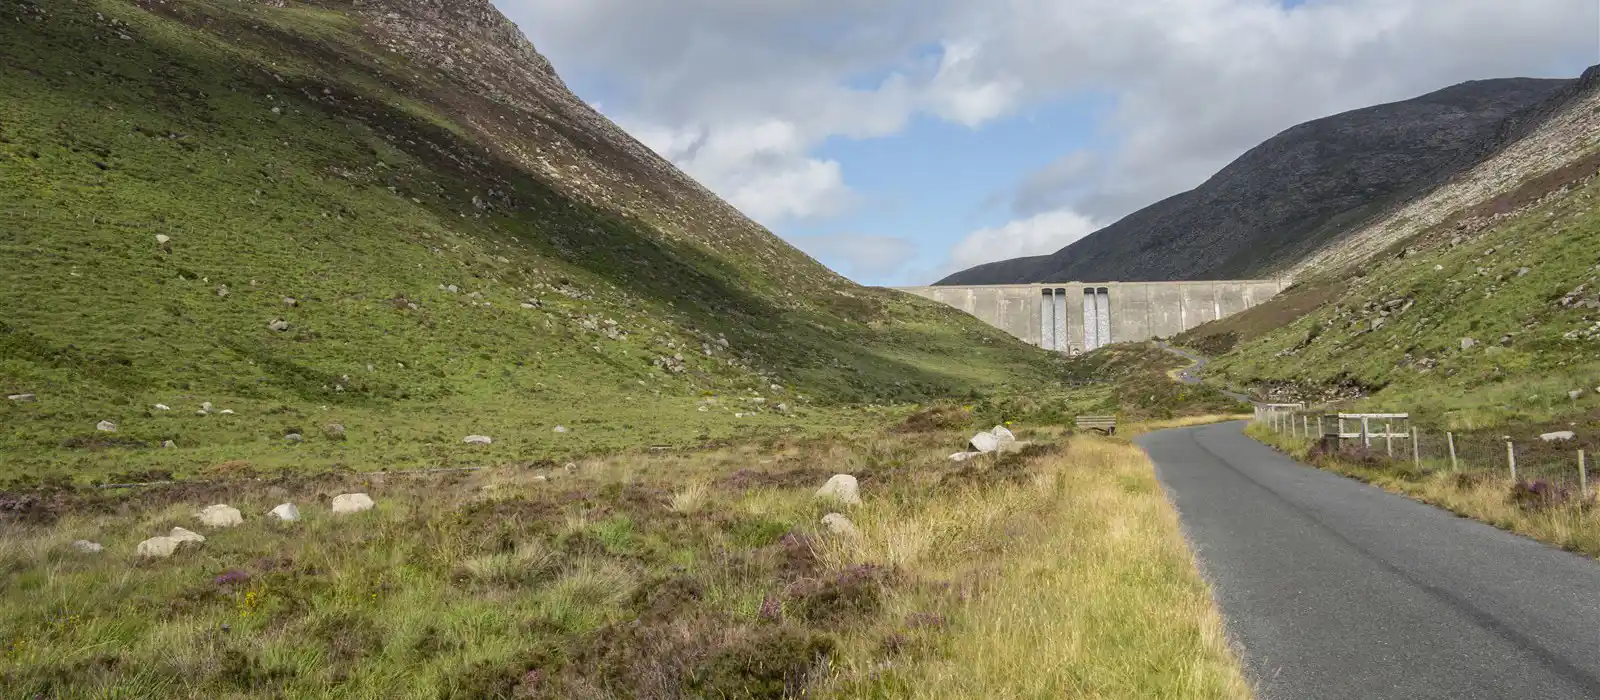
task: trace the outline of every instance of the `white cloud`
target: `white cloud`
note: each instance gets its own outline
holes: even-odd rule
[[[903,269],[917,252],[917,246],[911,241],[899,237],[865,234],[838,233],[819,235],[795,236],[789,238],[790,242],[817,258],[842,267],[845,274],[859,282],[868,283],[893,275]]]
[[[1063,209],[1041,213],[1028,218],[1014,221],[1001,226],[981,229],[968,234],[951,249],[945,272],[953,272],[980,264],[1018,257],[1048,254],[1068,245],[1099,229],[1100,225],[1088,218],[1072,211]]]
[[[1031,177],[1019,172],[1012,199],[1017,231],[1068,210],[1105,223],[1163,197],[1191,188],[1243,151],[1294,124],[1347,109],[1414,96],[1468,79],[1561,73],[1595,60],[1600,4],[1590,0],[1313,0],[1288,9],[1277,0],[572,0],[496,0],[570,81],[593,86],[620,124],[766,225],[831,216],[850,209],[849,166],[815,155],[829,138],[867,139],[896,134],[919,113],[977,129],[1042,104],[1089,94],[1111,101],[1090,163],[1061,162]],[[970,236],[950,258],[971,259]]]

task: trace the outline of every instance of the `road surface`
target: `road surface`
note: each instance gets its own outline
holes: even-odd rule
[[[1177,505],[1185,531],[1216,594],[1232,641],[1239,646],[1259,700],[1518,699],[1600,698],[1600,564],[1294,461],[1242,434],[1242,422],[1152,433],[1139,439]]]

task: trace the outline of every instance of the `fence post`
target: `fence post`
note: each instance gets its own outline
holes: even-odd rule
[[[1506,443],[1507,447],[1508,461],[1510,471],[1511,479],[1514,484],[1517,480],[1516,467],[1516,462],[1513,442],[1509,440]]]
[[[1361,430],[1364,450],[1370,450],[1371,444],[1369,421],[1365,416],[1361,420]]]
[[[1453,438],[1453,432],[1447,432],[1447,439],[1449,447],[1449,453],[1452,471],[1459,471],[1457,460],[1456,451]]]
[[[1392,428],[1390,423],[1386,422],[1384,426],[1385,432],[1384,436],[1387,456],[1392,458],[1393,454],[1392,447]]]
[[[1309,422],[1309,417],[1302,415],[1302,436],[1309,439],[1310,435]]]
[[[1578,452],[1578,458],[1580,481],[1580,489],[1581,499],[1585,501],[1588,499],[1588,492],[1586,470],[1586,464],[1585,451],[1581,449]]]
[[[1319,414],[1318,419],[1318,428],[1317,433],[1320,437],[1326,435],[1323,424],[1323,416]]]
[[[1411,429],[1411,437],[1413,448],[1414,465],[1420,469],[1420,448],[1418,442],[1418,437],[1419,433],[1417,428],[1413,426]]]

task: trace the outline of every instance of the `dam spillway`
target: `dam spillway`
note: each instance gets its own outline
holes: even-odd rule
[[[1255,280],[1154,282],[1124,282],[902,287],[897,289],[957,308],[1024,341],[1048,349],[1077,355],[1113,343],[1167,338],[1210,321],[1223,318],[1267,301],[1289,285],[1288,280]]]

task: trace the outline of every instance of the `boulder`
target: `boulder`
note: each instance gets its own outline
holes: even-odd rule
[[[300,520],[300,515],[296,506],[292,503],[285,503],[276,507],[269,512],[269,516],[284,522],[296,522]]]
[[[1002,425],[996,425],[990,432],[996,439],[1001,448],[1014,443],[1018,440],[1009,429]]]
[[[213,528],[228,528],[243,524],[242,513],[237,509],[227,505],[211,505],[195,515],[205,526]]]
[[[470,435],[464,438],[463,442],[467,444],[489,445],[493,443],[492,437],[480,435]]]
[[[563,434],[569,432],[565,426],[558,426],[553,427],[553,432]]]
[[[172,239],[168,236],[163,234],[158,234],[154,237],[158,246],[165,248],[168,247]]]
[[[301,434],[297,433],[291,433],[286,435],[284,439],[288,442],[293,443],[298,443],[302,442],[304,438]]]
[[[171,440],[167,440],[163,442],[163,449],[173,449],[177,447],[175,441]]]
[[[298,307],[299,303],[297,299],[292,297],[283,297],[282,301],[285,306],[292,307]]]
[[[996,451],[1000,446],[1000,440],[990,432],[984,431],[976,434],[969,440],[969,444],[979,453],[988,453]]]
[[[1575,433],[1569,430],[1567,431],[1558,431],[1542,434],[1539,439],[1546,442],[1569,441],[1575,439]]]
[[[280,332],[284,332],[290,329],[290,324],[286,321],[282,319],[275,319],[267,324],[267,325],[270,330]]]
[[[208,414],[213,411],[214,408],[212,402],[203,402],[199,411],[202,413]]]
[[[1478,342],[1474,339],[1469,337],[1460,338],[1460,348],[1463,350],[1468,350],[1475,346]]]
[[[16,394],[7,396],[8,400],[21,403],[38,401],[35,394],[27,393],[29,394]]]
[[[116,423],[109,421],[101,421],[96,425],[97,430],[103,432],[118,432],[118,427]]]
[[[79,552],[89,554],[96,554],[104,550],[101,544],[85,540],[77,540],[70,545]]]
[[[819,499],[830,499],[845,505],[857,505],[861,503],[858,481],[854,476],[846,474],[837,474],[829,479],[814,495]]]
[[[180,542],[190,542],[201,543],[207,540],[205,537],[199,534],[181,527],[174,527],[167,537]]]
[[[142,557],[149,558],[166,558],[175,553],[181,542],[170,537],[155,537],[140,542],[137,546],[137,554]]]
[[[335,497],[332,502],[331,509],[332,513],[336,515],[352,514],[366,511],[372,509],[375,505],[374,501],[365,493],[355,493],[353,494],[345,494]]]
[[[346,439],[346,430],[343,425],[335,423],[330,423],[324,427],[324,436],[330,440],[341,441]]]
[[[858,537],[860,535],[859,531],[847,517],[839,513],[830,513],[822,518],[821,522],[828,530],[831,534],[852,538]]]
[[[980,456],[984,453],[978,452],[958,452],[953,454],[949,458],[950,460],[956,462],[963,462],[974,457]]]
[[[170,407],[164,404],[158,404],[153,405],[154,410],[163,411],[171,411]]]
[[[1569,399],[1574,400],[1574,401],[1580,398],[1584,393],[1584,389],[1577,389],[1568,392]]]

